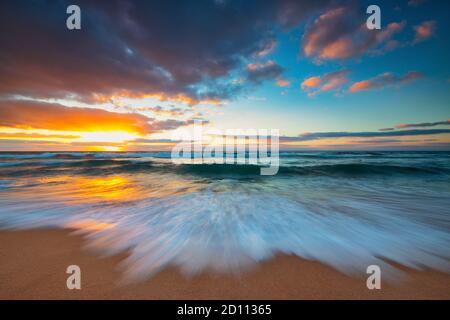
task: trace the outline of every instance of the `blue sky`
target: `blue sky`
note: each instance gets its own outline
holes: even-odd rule
[[[419,7],[412,7],[401,1],[401,10],[394,10],[395,6],[386,1],[379,4],[382,9],[382,29],[387,23],[406,20],[407,22],[404,32],[398,37],[404,42],[414,38],[413,26],[418,25],[425,20],[437,20],[436,31],[430,40],[411,46],[407,46],[375,56],[363,55],[350,60],[338,61],[328,61],[318,64],[302,56],[300,51],[302,27],[285,34],[280,33],[277,38],[278,44],[270,58],[286,67],[285,77],[292,82],[286,93],[282,94],[285,89],[277,87],[272,83],[266,83],[250,94],[250,98],[242,97],[223,110],[226,116],[217,117],[217,121],[222,123],[225,127],[236,125],[244,126],[250,117],[252,124],[258,122],[261,127],[276,123],[289,135],[294,135],[304,131],[357,131],[374,130],[401,123],[429,122],[449,119],[450,115],[450,100],[448,55],[450,51],[446,30],[450,29],[445,14],[446,10],[439,11],[440,3],[424,3]],[[304,92],[300,90],[300,83],[305,78],[345,68],[351,69],[350,80],[357,81],[370,78],[384,72],[391,72],[397,74],[404,74],[412,70],[418,70],[424,73],[424,78],[419,81],[398,87],[388,87],[376,90],[351,94],[347,93],[338,96],[333,92],[324,93],[311,98]],[[240,109],[247,118],[236,121],[234,115]]]

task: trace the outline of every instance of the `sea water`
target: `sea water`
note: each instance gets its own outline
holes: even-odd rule
[[[76,152],[0,153],[0,227],[4,229],[45,228],[72,228],[86,236],[90,247],[108,255],[128,250],[130,254],[125,263],[127,277],[136,278],[149,277],[168,265],[176,266],[189,275],[209,269],[218,272],[240,272],[279,253],[295,255],[305,259],[319,261],[347,274],[356,275],[364,274],[368,265],[377,264],[388,277],[395,278],[398,274],[395,264],[417,269],[430,268],[450,273],[450,152],[317,152],[280,152],[280,171],[274,176],[260,176],[260,167],[253,165],[172,164],[169,152],[91,153]]]

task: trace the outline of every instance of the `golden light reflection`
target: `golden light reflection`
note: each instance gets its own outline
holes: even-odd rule
[[[134,196],[133,193],[136,192],[136,187],[132,184],[126,178],[118,176],[114,176],[112,177],[78,177],[72,180],[72,183],[74,183],[80,194],[86,197],[95,197],[100,198],[104,200],[123,201],[131,200]]]
[[[44,178],[40,180],[44,188],[48,187],[52,189],[52,192],[56,197],[64,199],[68,201],[73,201],[81,203],[86,202],[92,202],[93,200],[121,202],[131,201],[139,198],[142,194],[139,187],[133,182],[123,176],[114,175],[116,176],[97,177],[99,176],[81,176],[77,177],[69,176],[61,176]],[[45,190],[41,193],[48,193]],[[57,186],[54,184],[56,183],[60,184]]]

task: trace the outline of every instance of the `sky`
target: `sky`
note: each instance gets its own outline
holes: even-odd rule
[[[450,150],[450,45],[447,32],[450,28],[447,17],[450,7],[449,1],[424,0],[374,1],[302,0],[258,1],[206,0],[184,1],[15,1],[5,0],[0,6],[0,151],[137,151],[170,149],[174,145],[173,134],[187,131],[200,121],[205,129],[279,129],[281,149],[328,150]],[[77,4],[81,11],[81,30],[69,30],[66,25],[67,6]],[[366,7],[377,4],[381,11],[381,30],[368,30]]]

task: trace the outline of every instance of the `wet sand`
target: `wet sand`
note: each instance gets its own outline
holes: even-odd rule
[[[408,275],[409,280],[401,284],[394,285],[383,281],[381,290],[367,290],[365,278],[352,278],[318,262],[304,260],[294,256],[281,255],[260,264],[247,272],[236,275],[208,273],[204,273],[188,278],[175,268],[166,268],[150,279],[132,285],[120,285],[122,274],[118,267],[125,254],[108,257],[101,257],[84,248],[87,241],[67,230],[28,230],[26,231],[0,231],[0,299],[450,299],[450,275],[432,271],[419,271],[402,268]],[[81,290],[69,290],[66,286],[66,267],[74,264],[81,267]]]

